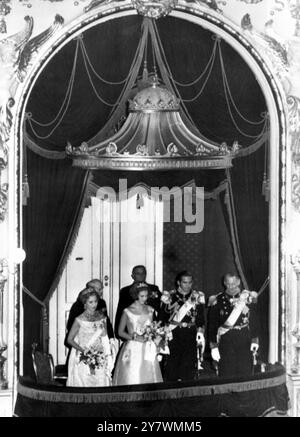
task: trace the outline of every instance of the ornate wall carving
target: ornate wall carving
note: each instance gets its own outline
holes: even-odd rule
[[[273,30],[274,20],[272,19],[267,21],[263,32],[259,32],[254,29],[249,13],[245,14],[241,22],[241,27],[245,33],[259,52],[267,54],[267,61],[281,82],[287,97],[286,101],[289,125],[288,130],[292,155],[292,172],[291,189],[292,193],[291,201],[296,210],[300,213],[300,142],[299,138],[300,132],[300,54],[300,39],[299,35],[300,3],[289,2],[291,16],[296,20],[294,36],[286,40]]]
[[[39,49],[62,25],[64,21],[61,16],[56,15],[53,25],[43,32],[30,40],[33,28],[33,18],[29,16],[25,16],[25,28],[15,34],[0,41],[0,174],[7,167],[8,161],[8,144],[13,118],[12,108],[15,102],[14,98],[16,94],[18,86],[23,82],[29,67],[37,54]],[[0,185],[0,222],[4,220],[7,207],[7,184]]]
[[[289,125],[290,129],[292,160],[291,164],[292,166],[292,202],[297,211],[300,212],[300,100],[298,97],[290,96],[287,99],[289,111]]]

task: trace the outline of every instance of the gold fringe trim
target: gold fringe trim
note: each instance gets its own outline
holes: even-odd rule
[[[218,395],[228,393],[237,393],[256,390],[265,389],[282,385],[286,383],[286,377],[284,374],[279,376],[267,379],[252,381],[214,385],[188,387],[173,389],[167,389],[167,388],[155,390],[128,392],[107,392],[97,393],[93,392],[87,393],[80,392],[80,387],[77,392],[69,392],[67,387],[61,391],[51,391],[51,387],[47,390],[41,390],[36,388],[28,387],[19,382],[18,385],[18,393],[21,395],[31,399],[50,402],[75,403],[106,403],[125,402],[150,401],[187,398],[192,397]],[[104,389],[99,387],[100,391]]]

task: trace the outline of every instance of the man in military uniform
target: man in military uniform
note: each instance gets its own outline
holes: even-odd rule
[[[194,379],[197,368],[197,342],[204,346],[204,337],[205,317],[204,313],[205,297],[203,293],[192,289],[193,283],[192,275],[187,271],[183,271],[176,276],[176,288],[168,292],[164,292],[162,298],[162,305],[159,314],[159,319],[168,324],[172,330],[173,339],[169,343],[170,354],[167,357],[164,375],[166,381],[189,380]]]
[[[118,329],[123,310],[129,306],[133,303],[133,299],[130,293],[130,289],[134,284],[139,283],[145,283],[147,273],[145,265],[138,265],[132,268],[132,274],[133,284],[123,287],[120,291],[119,296],[119,300],[116,313],[115,322],[115,334],[117,338],[119,338]],[[157,313],[160,307],[160,301],[161,293],[159,289],[155,284],[147,284],[149,291],[148,295],[147,304],[153,307]]]
[[[258,341],[258,329],[255,309],[253,305],[256,301],[257,293],[245,290],[241,291],[241,282],[239,277],[233,273],[227,273],[224,278],[225,291],[209,299],[208,326],[208,339],[210,344],[212,359],[220,363],[218,365],[219,376],[225,377],[240,376],[252,374],[253,362],[252,353],[257,351],[259,346]]]

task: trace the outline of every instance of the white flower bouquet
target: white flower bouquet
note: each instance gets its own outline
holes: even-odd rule
[[[161,321],[154,321],[149,325],[145,326],[144,332],[144,336],[147,340],[151,340],[156,344],[158,351],[158,353],[162,353],[167,354],[169,353],[168,344],[168,343],[173,337],[172,338],[172,333],[170,329],[167,325],[163,325],[162,326]]]
[[[86,352],[81,352],[79,358],[79,362],[83,362],[84,364],[88,365],[90,370],[90,374],[95,374],[95,369],[105,368],[107,363],[105,353],[103,348],[94,348],[92,347],[85,351]]]

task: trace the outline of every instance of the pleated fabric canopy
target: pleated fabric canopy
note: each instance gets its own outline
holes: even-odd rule
[[[136,170],[164,170],[180,168],[225,168],[231,166],[232,157],[240,148],[236,141],[230,150],[226,143],[218,144],[208,140],[198,132],[194,133],[184,122],[180,114],[180,100],[164,86],[160,86],[157,77],[155,75],[152,85],[138,92],[134,99],[129,102],[129,114],[125,122],[119,131],[111,137],[92,146],[84,141],[79,147],[75,148],[69,143],[66,149],[67,154],[73,157],[73,165],[91,169],[103,168]]]

